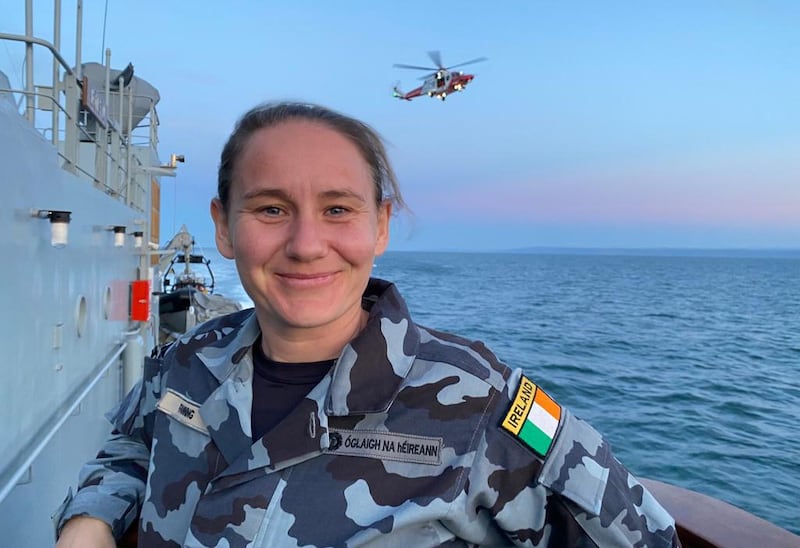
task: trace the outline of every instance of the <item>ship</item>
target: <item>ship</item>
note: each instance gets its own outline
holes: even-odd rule
[[[110,431],[105,412],[114,407],[140,378],[144,356],[154,347],[177,337],[198,322],[238,308],[237,303],[214,294],[214,279],[208,262],[185,226],[162,247],[159,234],[161,178],[175,176],[183,156],[158,150],[158,89],[137,74],[131,62],[113,63],[109,49],[101,63],[65,60],[57,37],[52,42],[34,35],[32,0],[26,0],[26,34],[0,33],[0,41],[8,51],[16,47],[24,52],[24,85],[15,88],[6,74],[0,72],[0,177],[6,191],[1,207],[4,313],[0,321],[0,337],[5,364],[0,394],[0,531],[3,546],[45,547],[54,545],[53,513],[77,482],[80,465],[93,457]],[[658,500],[674,515],[683,546],[769,547],[800,547],[799,536],[720,500],[656,480],[642,480]],[[82,1],[78,0],[74,20],[77,37],[82,36]],[[61,29],[60,2],[56,2],[51,29]],[[125,538],[121,544],[136,544],[135,538]]]
[[[0,393],[0,530],[2,546],[53,546],[55,536],[50,517],[75,483],[82,463],[94,455],[110,431],[105,415],[140,378],[145,353],[202,320],[238,308],[238,303],[214,294],[212,271],[200,272],[195,267],[209,267],[185,226],[163,246],[159,245],[161,178],[175,176],[183,157],[179,154],[159,152],[158,90],[135,72],[134,65],[126,60],[115,70],[109,49],[102,63],[65,59],[57,37],[52,42],[35,35],[32,2],[26,1],[25,35],[6,33],[0,24],[0,40],[6,52],[19,52],[25,63],[22,86],[12,86],[10,76],[0,71],[0,177],[6,190],[2,203],[3,315],[0,324],[4,377]],[[52,21],[35,21],[55,29],[74,23],[75,36],[82,36],[82,2],[78,1],[74,16],[60,14],[60,2],[54,2]]]

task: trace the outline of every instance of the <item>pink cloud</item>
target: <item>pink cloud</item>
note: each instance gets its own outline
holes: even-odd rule
[[[611,172],[562,173],[543,179],[463,183],[457,188],[417,189],[410,201],[414,209],[450,218],[487,219],[514,222],[620,222],[742,226],[755,224],[775,227],[800,225],[800,172],[787,169],[787,174],[780,174],[776,168],[765,165],[762,170],[737,164],[731,159],[724,164],[712,162],[686,166],[634,166]]]

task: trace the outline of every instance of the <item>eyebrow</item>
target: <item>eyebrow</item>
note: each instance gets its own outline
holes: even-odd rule
[[[288,201],[290,197],[286,192],[280,189],[268,188],[263,188],[245,193],[242,197],[244,201],[247,201],[258,198],[276,198],[286,200]]]
[[[262,188],[246,193],[243,197],[243,201],[259,198],[275,198],[287,201],[292,201],[292,196],[283,189],[273,188]],[[360,194],[347,189],[343,190],[332,189],[318,193],[319,197],[327,199],[333,199],[350,198],[358,200],[365,203],[366,199]]]

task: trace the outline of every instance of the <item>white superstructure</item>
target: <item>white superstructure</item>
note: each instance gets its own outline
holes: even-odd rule
[[[2,297],[0,321],[0,354],[3,360],[0,402],[0,545],[33,547],[53,545],[50,517],[70,487],[75,485],[81,463],[93,456],[110,427],[102,415],[119,400],[138,371],[123,373],[123,364],[138,368],[144,349],[153,346],[150,292],[139,293],[157,261],[151,253],[158,240],[159,176],[174,175],[176,156],[163,166],[157,151],[157,90],[126,70],[105,70],[110,63],[110,52],[102,65],[93,62],[84,73],[80,58],[68,62],[60,56],[59,45],[32,36],[32,10],[28,4],[25,36],[6,33],[0,22],[0,41],[6,51],[22,52],[25,62],[25,81],[16,87],[0,72],[0,181],[4,187],[0,206],[0,242]],[[40,73],[51,73],[48,79],[34,80]],[[54,29],[61,25],[57,8]],[[131,314],[146,314],[139,322]],[[82,32],[78,15],[76,36]]]

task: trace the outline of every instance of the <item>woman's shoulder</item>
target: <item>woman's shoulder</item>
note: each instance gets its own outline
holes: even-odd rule
[[[416,359],[430,364],[431,366],[460,372],[460,374],[484,381],[497,390],[503,390],[514,370],[498,358],[492,350],[479,340],[474,340],[455,334],[417,325],[420,337]]]
[[[194,385],[202,378],[208,378],[207,382],[200,383],[213,385],[226,376],[231,368],[235,367],[241,355],[249,349],[258,334],[253,309],[246,309],[211,319],[194,327],[178,339],[156,349],[151,356],[149,366],[170,385]]]
[[[195,338],[200,335],[216,332],[227,335],[236,330],[243,328],[247,322],[254,314],[254,308],[247,308],[212,318],[197,325],[186,333],[181,339],[182,340],[189,338]]]
[[[176,340],[166,345],[160,352],[161,357],[166,357],[170,351],[179,353],[187,351],[195,353],[201,352],[204,347],[210,346],[221,347],[231,343],[237,339],[242,332],[254,318],[254,310],[250,308],[215,317],[197,325],[190,329]]]

